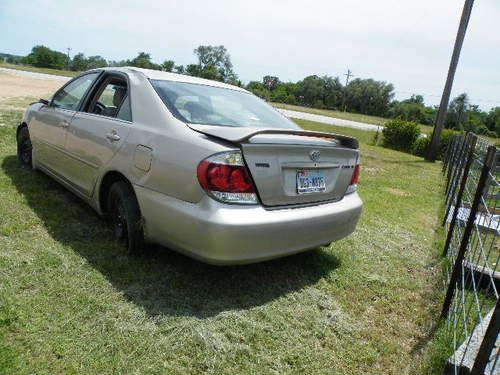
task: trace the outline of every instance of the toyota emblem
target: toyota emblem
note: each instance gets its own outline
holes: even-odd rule
[[[317,162],[320,158],[321,153],[320,152],[319,150],[314,150],[310,152],[309,155],[312,161]]]

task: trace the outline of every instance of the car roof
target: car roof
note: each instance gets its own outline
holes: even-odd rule
[[[237,86],[232,85],[217,81],[196,77],[174,73],[161,71],[157,70],[147,69],[130,66],[123,67],[111,67],[96,69],[97,70],[105,70],[120,71],[129,74],[132,72],[136,72],[141,73],[149,79],[154,80],[163,80],[189,83],[205,85],[230,89],[240,91],[247,92],[247,90]]]

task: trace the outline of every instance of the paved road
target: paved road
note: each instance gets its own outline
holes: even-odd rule
[[[303,112],[296,111],[283,109],[276,109],[286,116],[290,118],[300,119],[312,121],[326,124],[363,130],[372,131],[381,131],[384,127],[371,124],[347,120],[335,118],[327,116],[307,113]]]
[[[47,80],[67,81],[72,77],[68,77],[56,75],[41,73],[12,69],[0,67],[0,73],[4,73],[12,75],[31,78]]]

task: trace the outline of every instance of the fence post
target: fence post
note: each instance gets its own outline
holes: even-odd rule
[[[464,170],[457,197],[448,232],[443,252],[443,256],[447,255],[456,223],[456,219],[462,202],[462,199],[471,165],[474,156],[475,146],[477,141],[477,137],[472,137],[471,143]],[[451,200],[447,207],[443,221],[442,225],[445,225],[447,219],[449,215],[451,207],[453,202],[451,197]]]
[[[444,174],[445,172],[449,157],[452,149],[452,145],[454,140],[453,136],[452,138],[448,144],[445,151],[444,156],[442,160],[442,173]]]
[[[461,274],[461,266],[464,259],[476,216],[491,168],[495,158],[496,150],[495,146],[489,146],[487,152],[486,156],[476,190],[468,219],[453,268],[441,314],[441,318],[445,318],[448,316],[449,310],[457,282]],[[457,201],[454,214],[456,219],[457,207],[459,206]],[[451,229],[447,237],[451,237]],[[462,184],[461,189],[466,184]],[[448,246],[449,245],[448,238],[447,239]]]
[[[448,171],[446,183],[446,190],[445,195],[448,196],[450,188],[450,183],[452,182],[461,162],[461,158],[460,157],[465,150],[469,141],[471,134],[472,133],[468,133],[463,139],[463,140],[458,146],[456,152],[453,156],[453,160],[454,159],[456,154],[457,161],[456,163],[452,163]]]
[[[443,161],[442,172],[444,175],[449,165],[451,159],[452,161],[452,155],[454,154],[456,141],[457,141],[457,137],[458,136],[454,135],[448,144],[445,154],[445,156]]]
[[[471,375],[480,375],[484,374],[487,365],[490,359],[491,353],[495,345],[500,327],[500,299],[498,299],[496,304],[489,323],[482,341],[471,371]]]

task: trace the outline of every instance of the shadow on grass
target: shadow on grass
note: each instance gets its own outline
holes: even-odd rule
[[[42,173],[18,168],[16,156],[7,156],[2,163],[2,169],[31,208],[43,222],[49,233],[54,239],[83,257],[129,300],[143,308],[150,315],[210,317],[224,311],[249,308],[261,305],[316,282],[339,266],[338,259],[325,251],[317,250],[267,262],[243,266],[221,267],[206,265],[159,246],[151,246],[144,256],[137,258],[124,255],[123,249],[114,242],[105,221],[76,196]]]

